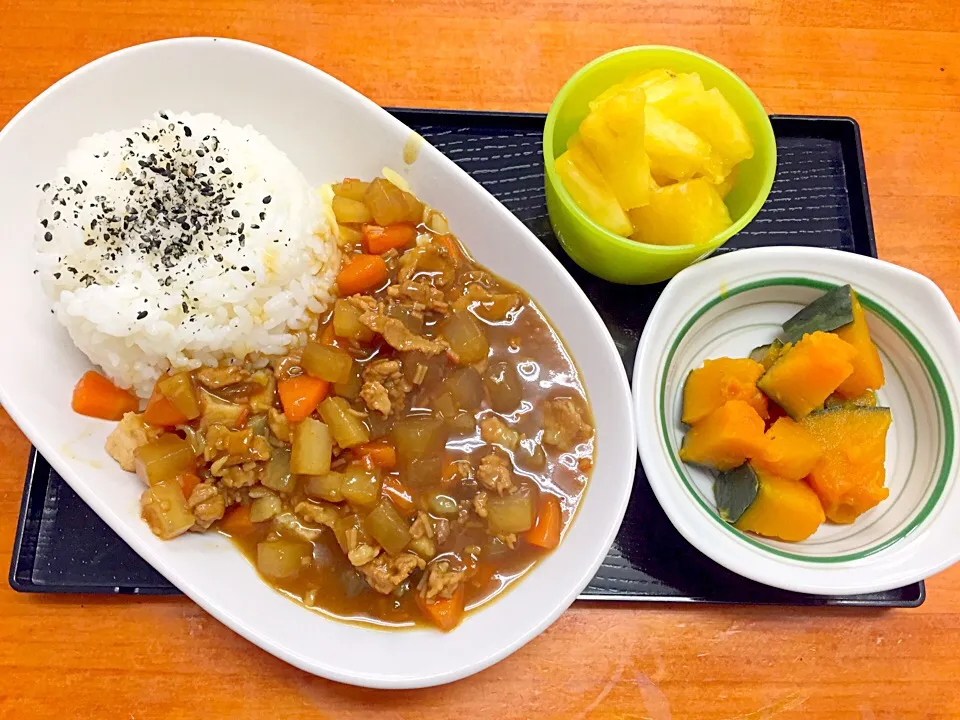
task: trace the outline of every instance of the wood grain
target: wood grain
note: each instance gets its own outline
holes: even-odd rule
[[[952,0],[380,0],[276,0],[266,4],[251,0],[36,2],[0,0],[0,124],[60,76],[103,54],[139,42],[179,35],[222,35],[265,43],[325,69],[384,105],[543,111],[566,77],[588,60],[619,45],[673,43],[709,54],[741,74],[772,112],[852,115],[861,123],[880,256],[930,275],[960,309],[960,64],[960,6]],[[736,607],[574,605],[551,629],[510,658],[474,678],[433,690],[393,693],[362,691],[308,676],[254,648],[186,600],[25,596],[0,588],[0,718],[370,717],[410,720],[429,717],[726,719],[817,718],[865,720],[960,717],[960,571],[959,567],[929,580],[927,602],[918,610],[896,611]],[[0,565],[8,567],[29,443],[0,411]]]

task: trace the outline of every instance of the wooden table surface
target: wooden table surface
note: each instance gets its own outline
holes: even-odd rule
[[[955,309],[960,307],[960,8],[954,0],[300,0],[23,1],[0,0],[0,125],[53,81],[98,56],[136,43],[180,35],[222,35],[264,43],[325,69],[383,105],[543,111],[566,78],[586,61],[621,45],[673,43],[708,54],[738,72],[772,112],[851,115],[861,124],[880,256],[929,275],[945,290]],[[511,657],[473,678],[437,689],[387,693],[350,688],[307,675],[258,650],[183,598],[40,597],[0,588],[0,717],[18,718],[377,718],[404,720],[427,717],[728,719],[763,720],[770,718],[891,719],[960,717],[960,566],[927,582],[928,599],[920,609],[889,611],[835,609],[575,604],[552,628]],[[9,563],[29,443],[0,410],[0,567]]]

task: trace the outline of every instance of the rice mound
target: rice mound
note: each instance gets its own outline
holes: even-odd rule
[[[146,398],[163,372],[285,353],[331,302],[339,261],[333,216],[328,205],[287,156],[251,126],[239,127],[213,114],[158,113],[137,128],[94,135],[82,140],[67,158],[56,179],[42,186],[35,244],[40,278],[57,317],[78,347],[116,383]]]

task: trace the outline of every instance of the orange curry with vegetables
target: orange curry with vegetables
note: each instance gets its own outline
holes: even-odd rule
[[[157,536],[168,540],[189,531],[226,532],[250,557],[266,581],[303,604],[339,618],[390,625],[430,623],[446,631],[458,625],[465,611],[492,599],[558,543],[584,489],[595,456],[593,423],[578,373],[559,337],[527,295],[474,262],[449,230],[444,217],[380,177],[368,183],[349,179],[335,185],[333,202],[343,257],[334,307],[296,351],[269,361],[181,372],[161,379],[142,414],[133,397],[91,372],[78,383],[73,404],[78,412],[122,420],[107,441],[108,453],[147,484],[141,500],[143,517]]]

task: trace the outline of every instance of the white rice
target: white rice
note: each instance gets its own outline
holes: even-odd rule
[[[339,261],[334,222],[329,207],[288,157],[251,127],[237,127],[214,114],[158,114],[137,128],[94,135],[79,142],[54,180],[43,186],[36,243],[39,275],[56,314],[78,347],[119,386],[133,389],[146,398],[160,375],[166,371],[285,353],[331,301]]]

